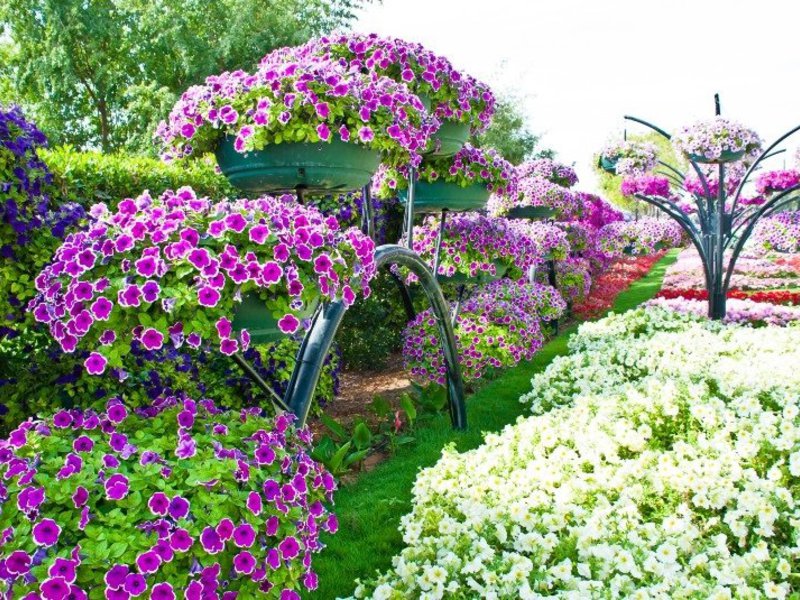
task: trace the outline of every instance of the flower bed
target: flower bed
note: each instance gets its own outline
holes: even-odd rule
[[[369,295],[369,281],[375,274],[373,241],[354,229],[341,232],[334,218],[324,218],[318,211],[298,205],[291,197],[213,203],[197,196],[188,187],[153,200],[147,193],[134,200],[120,202],[117,213],[109,213],[102,204],[92,209],[96,221],[87,231],[70,235],[56,254],[53,262],[35,279],[39,294],[30,307],[38,321],[49,324],[50,332],[65,352],[72,352],[80,346],[91,352],[85,363],[88,373],[102,374],[108,365],[119,368],[134,339],[148,350],[157,350],[166,345],[197,347],[216,339],[222,352],[229,355],[249,346],[249,333],[232,331],[235,308],[243,296],[252,291],[277,320],[277,325],[287,336],[303,328],[302,315],[317,300],[342,298],[349,306],[360,292]]]
[[[225,597],[251,597],[262,595],[288,600],[300,598],[296,590],[317,588],[317,577],[311,567],[311,556],[321,550],[320,531],[336,532],[336,517],[326,509],[335,488],[334,478],[309,456],[311,436],[307,429],[296,429],[288,415],[267,419],[258,416],[259,410],[243,411],[235,417],[217,410],[212,401],[165,397],[141,414],[130,414],[120,399],[110,401],[105,413],[62,411],[46,421],[24,421],[0,447],[0,461],[5,469],[0,525],[3,530],[1,589],[10,597],[41,598],[126,598],[139,596],[169,600],[206,597],[224,591]]]
[[[611,597],[726,598],[735,596],[785,598],[794,590],[795,520],[800,517],[795,484],[800,473],[797,416],[800,411],[800,330],[719,326],[649,308],[584,325],[570,343],[573,355],[557,359],[533,381],[533,392],[524,398],[540,416],[525,418],[497,433],[487,435],[483,446],[463,454],[447,447],[437,465],[419,472],[414,488],[413,510],[400,521],[406,548],[394,559],[392,570],[356,588],[355,597],[390,598],[416,597],[575,598]]]
[[[733,289],[728,291],[727,298],[782,305],[800,305],[800,291],[795,292],[786,290],[768,290],[751,292]],[[683,298],[689,300],[708,300],[708,290],[695,288],[685,289],[662,289],[655,297],[668,299]]]
[[[651,255],[632,257],[624,257],[616,259],[607,270],[594,279],[589,293],[586,298],[572,306],[572,311],[575,316],[582,320],[594,319],[611,309],[617,296],[629,287],[631,283],[647,275],[655,263],[662,259],[666,251],[662,251]]]
[[[777,305],[765,302],[757,302],[752,300],[729,298],[726,303],[727,311],[723,321],[727,323],[750,323],[758,325],[769,325],[784,326],[800,319],[800,307]],[[669,299],[661,297],[651,300],[646,304],[672,310],[682,314],[690,314],[698,316],[704,316],[708,314],[708,300],[687,299],[683,297],[678,297]]]
[[[463,377],[467,382],[479,379],[490,369],[513,367],[521,360],[530,360],[543,343],[540,322],[557,319],[567,306],[557,291],[549,286],[504,280],[500,280],[482,288],[463,303],[456,319],[454,329]],[[437,322],[430,309],[417,315],[405,330],[403,351],[405,366],[414,377],[444,385],[446,381],[446,368],[440,344]]]

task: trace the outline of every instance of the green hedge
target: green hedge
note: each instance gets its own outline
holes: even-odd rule
[[[122,199],[135,197],[148,189],[152,195],[159,195],[167,189],[175,189],[185,186],[190,186],[201,195],[216,199],[238,195],[224,177],[216,172],[213,165],[197,161],[183,164],[166,164],[156,159],[122,154],[104,154],[97,152],[79,152],[70,147],[59,147],[51,150],[41,151],[40,155],[52,172],[61,202],[76,202],[87,208],[98,202],[105,202],[111,209]]]

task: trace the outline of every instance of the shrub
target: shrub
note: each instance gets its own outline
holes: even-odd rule
[[[284,598],[300,598],[294,589],[316,587],[316,576],[311,567],[311,556],[323,548],[318,538],[320,531],[336,531],[336,518],[326,509],[335,488],[333,477],[309,457],[310,432],[295,428],[289,415],[265,419],[253,411],[243,411],[235,418],[218,410],[210,400],[164,398],[145,413],[130,414],[121,401],[111,399],[105,413],[62,411],[46,421],[26,421],[1,445],[0,460],[6,472],[0,523],[3,529],[2,586],[10,598],[40,593],[43,598],[90,597],[125,598],[149,592],[149,598],[201,598],[221,590],[245,598],[260,594]]]
[[[53,175],[54,197],[59,204],[74,202],[87,209],[96,203],[105,203],[111,210],[115,210],[117,203],[125,199],[138,197],[146,189],[155,197],[170,189],[174,190],[186,186],[193,188],[198,195],[220,199],[224,197],[240,197],[223,175],[217,173],[213,165],[200,161],[189,161],[168,165],[157,159],[123,154],[106,154],[88,151],[78,151],[70,147],[61,146],[41,153],[42,158]]]

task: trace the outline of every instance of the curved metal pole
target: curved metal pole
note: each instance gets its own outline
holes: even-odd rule
[[[407,319],[409,321],[413,320],[416,316],[416,311],[408,288],[402,278],[393,271],[387,266],[385,270],[396,284],[406,313]]]
[[[449,408],[452,425],[456,429],[465,429],[467,424],[463,381],[460,368],[454,332],[450,319],[449,310],[438,283],[428,265],[412,250],[396,244],[386,244],[377,248],[375,259],[377,268],[395,264],[406,267],[417,276],[429,300],[438,324],[443,353],[446,365]],[[295,368],[294,385],[287,389],[285,402],[299,419],[301,424],[305,423],[324,362],[344,315],[345,307],[340,300],[325,305],[315,318],[307,335],[304,349]]]
[[[663,161],[659,160],[657,163],[673,172],[681,181],[681,183],[685,179],[685,175],[675,167]]]
[[[660,209],[671,217],[676,220],[693,241],[697,240],[699,243],[700,237],[700,233],[697,229],[694,224],[684,212],[679,207],[669,200],[654,196],[649,196],[637,193],[633,196]]]
[[[369,184],[362,187],[362,209],[361,214],[362,218],[361,229],[367,236],[374,240],[375,236],[375,225],[370,186]]]
[[[642,119],[628,115],[624,115],[624,119],[639,123],[655,131],[660,134],[668,140],[671,140],[671,135],[664,130],[657,126]],[[709,186],[707,181],[701,170],[694,161],[688,160],[694,169],[703,187],[705,193],[708,198],[711,195]],[[698,204],[698,208],[700,208],[699,203]]]

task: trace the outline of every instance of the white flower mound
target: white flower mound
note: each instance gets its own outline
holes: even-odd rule
[[[415,483],[413,511],[402,520],[406,548],[394,560],[393,570],[356,589],[356,597],[389,598],[708,598],[783,598],[800,589],[797,571],[800,483],[800,328],[751,328],[710,324],[649,308],[583,326],[573,342],[574,355],[559,359],[533,381],[535,391],[523,398],[544,414],[521,419],[498,434],[488,435],[483,446],[462,455],[449,448],[435,467],[423,470]]]

